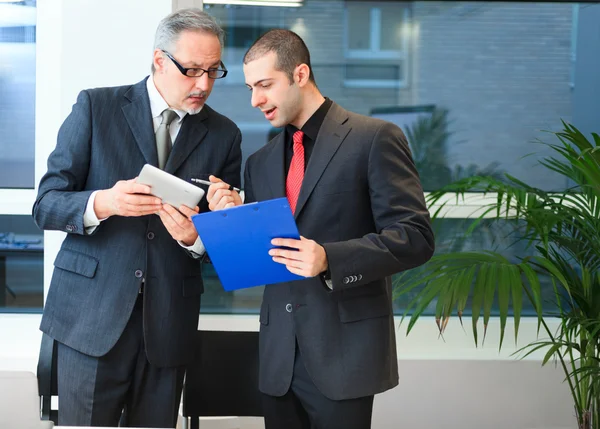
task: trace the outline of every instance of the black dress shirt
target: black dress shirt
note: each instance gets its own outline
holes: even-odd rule
[[[333,102],[327,97],[322,104],[308,120],[304,125],[301,130],[304,134],[303,140],[304,152],[304,165],[305,171],[315,144],[317,136],[327,114]],[[287,177],[293,154],[293,135],[298,129],[292,125],[287,125],[284,130],[285,148],[285,176]],[[328,270],[320,274],[326,282],[327,287],[331,290],[332,288],[330,281],[331,276]]]
[[[331,99],[327,98],[322,104],[307,121],[301,130],[305,134],[303,139],[305,170],[313,150],[317,136],[328,111],[333,103]],[[298,129],[292,125],[287,125],[284,130],[285,133],[284,138],[286,143],[285,156],[285,176],[287,177],[293,154],[293,135]]]

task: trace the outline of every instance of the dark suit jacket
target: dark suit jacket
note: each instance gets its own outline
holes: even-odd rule
[[[111,187],[119,180],[135,178],[145,163],[157,166],[157,152],[145,79],[132,86],[84,90],[80,93],[71,113],[60,128],[57,145],[48,160],[48,171],[41,180],[37,199],[33,208],[34,220],[41,229],[64,231],[68,233],[54,263],[55,267],[40,328],[57,340],[85,354],[99,356],[106,354],[120,337],[132,311],[141,283],[144,278],[144,331],[148,360],[158,366],[174,366],[186,364],[191,359],[193,335],[197,329],[201,294],[203,290],[200,259],[195,259],[170,236],[158,216],[130,217],[113,216],[102,222],[91,235],[86,235],[82,217],[92,191]],[[234,123],[205,105],[199,114],[185,117],[165,168],[168,172],[186,180],[194,177],[207,179],[210,174],[214,174],[233,184],[240,182],[241,151],[241,133]],[[208,210],[205,198],[200,205],[201,212]]]
[[[391,274],[424,264],[434,251],[434,238],[420,182],[404,135],[398,127],[388,122],[348,112],[334,102],[323,122],[305,173],[295,215],[300,234],[323,245],[327,254],[333,287],[332,292],[320,277],[266,286],[260,316],[260,389],[265,393],[279,397],[287,392],[292,376],[296,338],[307,370],[319,390],[330,399],[339,400],[367,396],[387,390],[398,384],[397,359],[391,293]],[[285,196],[284,138],[282,133],[248,159],[245,171],[246,202],[259,201]]]

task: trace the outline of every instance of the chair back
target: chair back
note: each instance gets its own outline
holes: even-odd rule
[[[49,420],[58,426],[58,410],[52,410],[51,405],[51,400],[53,396],[58,396],[57,379],[57,342],[46,334],[44,333],[42,337],[37,369],[38,388],[41,401],[41,415],[43,420]]]
[[[183,416],[191,418],[192,428],[197,427],[198,418],[210,416],[263,416],[262,407],[262,395],[258,389],[258,332],[224,331],[198,331],[194,344],[195,350],[195,359],[187,368],[183,392]]]

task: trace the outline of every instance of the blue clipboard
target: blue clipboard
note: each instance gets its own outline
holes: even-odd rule
[[[305,278],[288,271],[285,265],[274,262],[267,251],[276,247],[271,244],[272,238],[300,238],[294,218],[286,198],[279,198],[235,207],[219,211],[202,213],[192,216],[192,220],[211,260],[224,289],[229,291],[256,286],[296,280]]]

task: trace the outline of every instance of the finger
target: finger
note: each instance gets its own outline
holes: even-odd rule
[[[125,205],[125,212],[131,215],[140,215],[138,216],[156,213],[160,211],[162,207],[161,205]]]
[[[162,200],[156,197],[148,195],[130,194],[123,194],[121,199],[125,204],[132,205],[151,205],[162,206]]]
[[[169,213],[168,214],[165,210],[161,210],[157,212],[159,216],[164,225],[167,229],[170,232],[176,224],[173,220]]]
[[[219,200],[225,196],[231,196],[232,192],[228,188],[226,184],[220,188],[215,188],[215,191],[211,200]],[[221,184],[217,184],[219,185],[213,185],[216,186],[221,186]]]
[[[179,212],[188,218],[192,219],[191,218],[191,216],[195,215],[198,213],[199,209],[197,206],[193,209],[190,208],[184,205],[183,205],[179,207]]]
[[[232,197],[230,196],[225,196],[221,198],[217,204],[216,207],[217,210],[221,210],[225,208],[230,204],[233,204],[234,202]]]
[[[292,239],[286,238],[276,238],[271,240],[271,244],[272,244],[276,246],[282,246],[292,248],[300,249],[302,244],[301,240]]]
[[[223,181],[219,178],[213,175],[210,175],[209,177],[209,181],[213,182],[214,183],[222,182]]]
[[[309,269],[308,265],[303,263],[299,261],[293,261],[285,258],[277,257],[272,257],[273,261],[282,264],[287,266],[285,267],[301,270],[305,272]]]
[[[209,204],[209,209],[213,211],[221,210],[226,207],[226,205],[233,201],[233,198],[230,196],[224,196],[218,199],[215,197]]]
[[[175,222],[180,225],[184,225],[188,220],[189,219],[172,206],[168,204],[163,204],[163,210],[168,213]]]
[[[125,188],[124,192],[132,194],[138,193],[141,194],[150,194],[151,192],[151,187],[147,185],[138,183],[134,180],[136,179],[130,179],[132,180],[125,181],[124,188]]]
[[[270,249],[268,254],[272,256],[284,258],[290,261],[304,261],[302,253],[297,251],[281,249]]]
[[[295,267],[291,267],[286,265],[287,270],[294,274],[304,277],[309,277],[306,272],[302,269],[297,268]]]
[[[214,197],[215,193],[219,190],[225,189],[229,190],[229,185],[223,182],[216,182],[218,183],[213,183],[209,188],[207,194],[207,200],[211,201]]]

